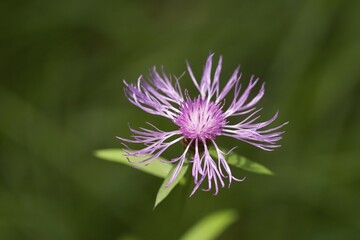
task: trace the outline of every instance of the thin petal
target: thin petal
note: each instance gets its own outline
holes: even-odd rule
[[[220,95],[217,96],[216,101],[217,103],[222,101],[233,87],[240,81],[241,77],[241,72],[239,76],[240,67],[241,66],[237,67],[227,83],[220,94]]]
[[[167,187],[171,185],[174,181],[178,175],[181,169],[182,168],[186,158],[186,154],[187,154],[190,147],[193,141],[192,139],[188,144],[183,153],[180,157],[176,158],[171,160],[171,162],[179,162],[172,176],[167,184]]]
[[[128,139],[116,137],[123,142],[143,144],[145,147],[139,150],[135,150],[128,148],[127,152],[127,156],[144,157],[146,158],[142,160],[133,163],[140,164],[145,164],[145,166],[152,163],[155,160],[166,150],[171,146],[176,143],[182,140],[183,136],[178,137],[173,140],[169,140],[182,132],[178,131],[179,130],[168,132],[162,131],[157,128],[155,130],[145,129],[143,127],[142,131],[137,130],[130,128],[130,129],[135,135],[132,136],[133,139]]]
[[[125,92],[129,101],[141,109],[151,114],[160,115],[172,119],[179,113],[178,106],[184,99],[179,85],[177,80],[176,86],[174,86],[170,78],[162,70],[162,76],[157,72],[155,66],[150,73],[150,76],[148,82],[141,76],[138,78],[137,85],[126,83],[128,82],[124,81],[125,85]]]
[[[266,121],[258,123],[253,122],[259,118],[259,116],[253,117],[259,110],[258,110],[246,118],[246,119],[239,123],[234,125],[225,125],[222,135],[231,137],[247,143],[255,146],[264,150],[271,151],[275,148],[280,147],[277,143],[277,141],[281,140],[281,136],[284,132],[283,131],[279,132],[274,132],[288,123],[284,123],[276,127],[265,130],[263,129],[275,121],[278,115],[278,112],[270,119]]]
[[[200,85],[200,92],[202,99],[205,99],[205,96],[211,92],[211,76],[212,64],[212,60],[214,53],[211,53],[207,59],[206,64],[205,64],[203,73]]]

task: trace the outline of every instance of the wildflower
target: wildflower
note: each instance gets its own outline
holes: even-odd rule
[[[192,165],[192,174],[195,186],[191,194],[192,196],[202,183],[207,182],[207,187],[204,192],[214,188],[216,196],[220,187],[225,187],[224,178],[228,179],[229,187],[232,181],[243,181],[234,177],[228,164],[225,159],[226,153],[221,150],[214,139],[219,136],[231,137],[267,151],[271,151],[276,148],[281,146],[275,143],[281,139],[282,132],[276,131],[287,123],[272,128],[264,129],[277,118],[278,112],[269,120],[262,122],[256,122],[260,116],[256,114],[261,110],[254,107],[264,95],[264,82],[253,98],[251,94],[259,79],[252,76],[246,88],[242,92],[240,81],[241,75],[239,67],[235,70],[223,89],[219,87],[222,64],[222,57],[220,56],[214,75],[212,77],[212,64],[213,54],[209,55],[206,62],[200,82],[196,80],[189,64],[187,62],[187,70],[195,86],[199,92],[198,96],[191,98],[185,89],[183,93],[177,77],[174,82],[163,70],[159,74],[155,66],[150,72],[150,77],[146,80],[140,75],[136,85],[125,82],[125,92],[130,102],[141,109],[151,114],[163,116],[170,119],[178,128],[173,131],[163,131],[148,122],[152,129],[144,128],[140,130],[130,129],[134,135],[132,139],[118,138],[124,142],[144,144],[145,148],[138,150],[127,149],[127,156],[147,157],[137,163],[150,164],[154,161],[172,145],[182,141],[184,145],[184,152],[179,156],[168,161],[177,165],[168,184],[172,184],[187,159]],[[232,89],[234,94],[229,106],[225,107],[225,98]],[[242,120],[235,124],[230,124],[229,118],[240,116]],[[209,152],[210,144],[216,149],[217,157],[211,156]]]

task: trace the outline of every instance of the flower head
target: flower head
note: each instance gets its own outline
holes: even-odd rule
[[[192,165],[192,174],[195,185],[191,195],[206,181],[208,187],[202,190],[214,189],[216,195],[220,187],[225,187],[224,178],[228,179],[229,187],[232,181],[243,181],[234,177],[228,164],[225,159],[226,153],[221,150],[215,141],[217,136],[225,136],[234,138],[264,150],[271,151],[275,148],[280,147],[277,143],[282,137],[283,132],[278,131],[285,123],[275,127],[264,129],[277,118],[278,112],[269,120],[262,122],[255,122],[260,118],[258,114],[260,110],[255,107],[264,94],[264,83],[252,98],[250,96],[258,82],[258,78],[251,77],[250,81],[243,91],[240,82],[241,74],[238,66],[222,90],[219,86],[222,63],[222,57],[220,57],[213,77],[212,70],[213,54],[210,54],[206,62],[200,83],[196,80],[189,64],[187,64],[187,70],[195,86],[200,94],[192,99],[185,89],[184,93],[180,86],[178,77],[173,79],[162,70],[160,74],[155,67],[151,70],[149,78],[145,80],[143,76],[139,77],[136,85],[125,82],[125,91],[130,102],[148,113],[163,116],[170,119],[178,128],[173,131],[163,131],[149,123],[151,129],[143,128],[137,130],[130,128],[134,135],[132,139],[118,138],[124,142],[144,144],[145,148],[138,150],[127,149],[127,156],[146,156],[145,159],[136,163],[150,164],[154,161],[173,144],[180,142],[184,143],[184,152],[179,156],[166,162],[178,164],[168,184],[169,186],[175,180],[187,157]],[[233,89],[233,98],[229,105],[225,106],[225,98]],[[228,120],[233,117],[241,118],[240,122],[231,125]],[[210,144],[216,149],[217,157],[211,156],[209,150]]]
[[[196,98],[193,100],[189,99],[184,102],[180,104],[180,114],[174,119],[174,123],[180,127],[180,130],[186,139],[199,139],[203,140],[212,139],[221,134],[223,126],[227,123],[223,112],[218,104],[200,98]]]

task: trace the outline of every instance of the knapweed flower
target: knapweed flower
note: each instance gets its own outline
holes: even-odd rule
[[[256,122],[261,117],[257,115],[261,109],[254,107],[264,95],[264,83],[254,95],[253,91],[259,79],[252,76],[249,83],[243,90],[240,81],[241,75],[239,66],[234,72],[222,90],[220,88],[220,76],[222,65],[222,57],[220,56],[215,72],[212,77],[212,64],[213,54],[209,55],[206,62],[200,82],[197,81],[188,62],[187,70],[195,86],[199,92],[198,96],[191,98],[186,90],[181,89],[178,78],[172,79],[162,70],[160,74],[154,66],[150,72],[150,76],[145,80],[142,75],[138,79],[137,84],[130,84],[125,81],[125,92],[130,102],[141,109],[149,113],[169,118],[176,127],[174,131],[163,131],[151,124],[151,129],[143,128],[137,130],[130,128],[133,134],[132,139],[118,138],[124,142],[143,144],[144,148],[140,150],[126,149],[127,156],[145,157],[145,159],[135,163],[150,164],[154,161],[172,145],[181,142],[184,146],[184,152],[179,156],[168,161],[177,165],[168,184],[169,185],[174,181],[186,160],[192,165],[192,174],[195,186],[191,194],[192,196],[202,183],[207,184],[205,191],[213,188],[216,196],[220,187],[225,187],[224,178],[228,179],[229,187],[232,181],[243,181],[233,176],[230,168],[225,158],[226,153],[221,150],[215,140],[219,136],[231,137],[267,151],[271,151],[279,146],[276,142],[281,139],[282,132],[276,131],[287,123],[275,127],[264,129],[277,118],[278,112],[269,120],[262,122]],[[233,94],[232,100],[229,104],[225,104],[225,98],[232,90]],[[216,149],[217,157],[211,156],[209,150],[211,145]],[[235,117],[240,120],[235,124],[230,124],[229,119]]]

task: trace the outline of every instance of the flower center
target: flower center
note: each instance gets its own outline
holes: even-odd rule
[[[220,107],[216,103],[196,98],[197,99],[187,101],[181,104],[180,113],[178,117],[173,122],[180,127],[180,130],[187,139],[199,139],[203,140],[212,139],[221,134],[223,126],[227,123],[224,115]]]

